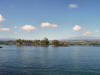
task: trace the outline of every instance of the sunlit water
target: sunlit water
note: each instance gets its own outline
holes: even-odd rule
[[[36,47],[28,46],[24,47],[10,46],[3,46],[3,48],[0,48],[0,75],[100,75],[100,47],[86,46],[79,46],[61,47]]]

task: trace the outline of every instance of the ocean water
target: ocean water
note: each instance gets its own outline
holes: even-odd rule
[[[7,46],[3,45],[3,48],[0,48],[0,75],[100,75],[100,47],[92,46],[78,46],[60,47],[42,47],[24,46],[20,47],[14,46]]]

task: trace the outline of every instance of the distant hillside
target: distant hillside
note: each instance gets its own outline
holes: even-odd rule
[[[15,45],[16,43],[16,41],[2,41],[4,40],[0,41],[0,44],[3,45],[3,44],[6,45]]]
[[[89,41],[88,40],[90,41],[93,40],[100,40],[100,37],[87,36],[81,36],[77,37],[73,37],[65,39],[61,39],[65,41],[68,40],[77,40],[78,41],[85,40]]]
[[[17,39],[11,38],[0,38],[0,41],[11,41],[9,40],[15,41]]]

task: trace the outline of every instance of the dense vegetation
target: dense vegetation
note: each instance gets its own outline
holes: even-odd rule
[[[67,42],[59,41],[60,40],[55,40],[49,41],[48,38],[44,38],[43,40],[33,40],[35,41],[29,40],[20,40],[22,39],[16,40],[16,45],[21,46],[25,46],[23,45],[28,46],[50,46],[48,45],[56,46],[68,46]]]

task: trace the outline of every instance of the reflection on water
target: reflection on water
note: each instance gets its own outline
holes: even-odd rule
[[[21,47],[11,46],[4,46],[4,48],[0,49],[0,75],[100,75],[100,47],[93,47],[83,46],[85,47],[80,46],[62,47],[30,47],[26,46]]]

